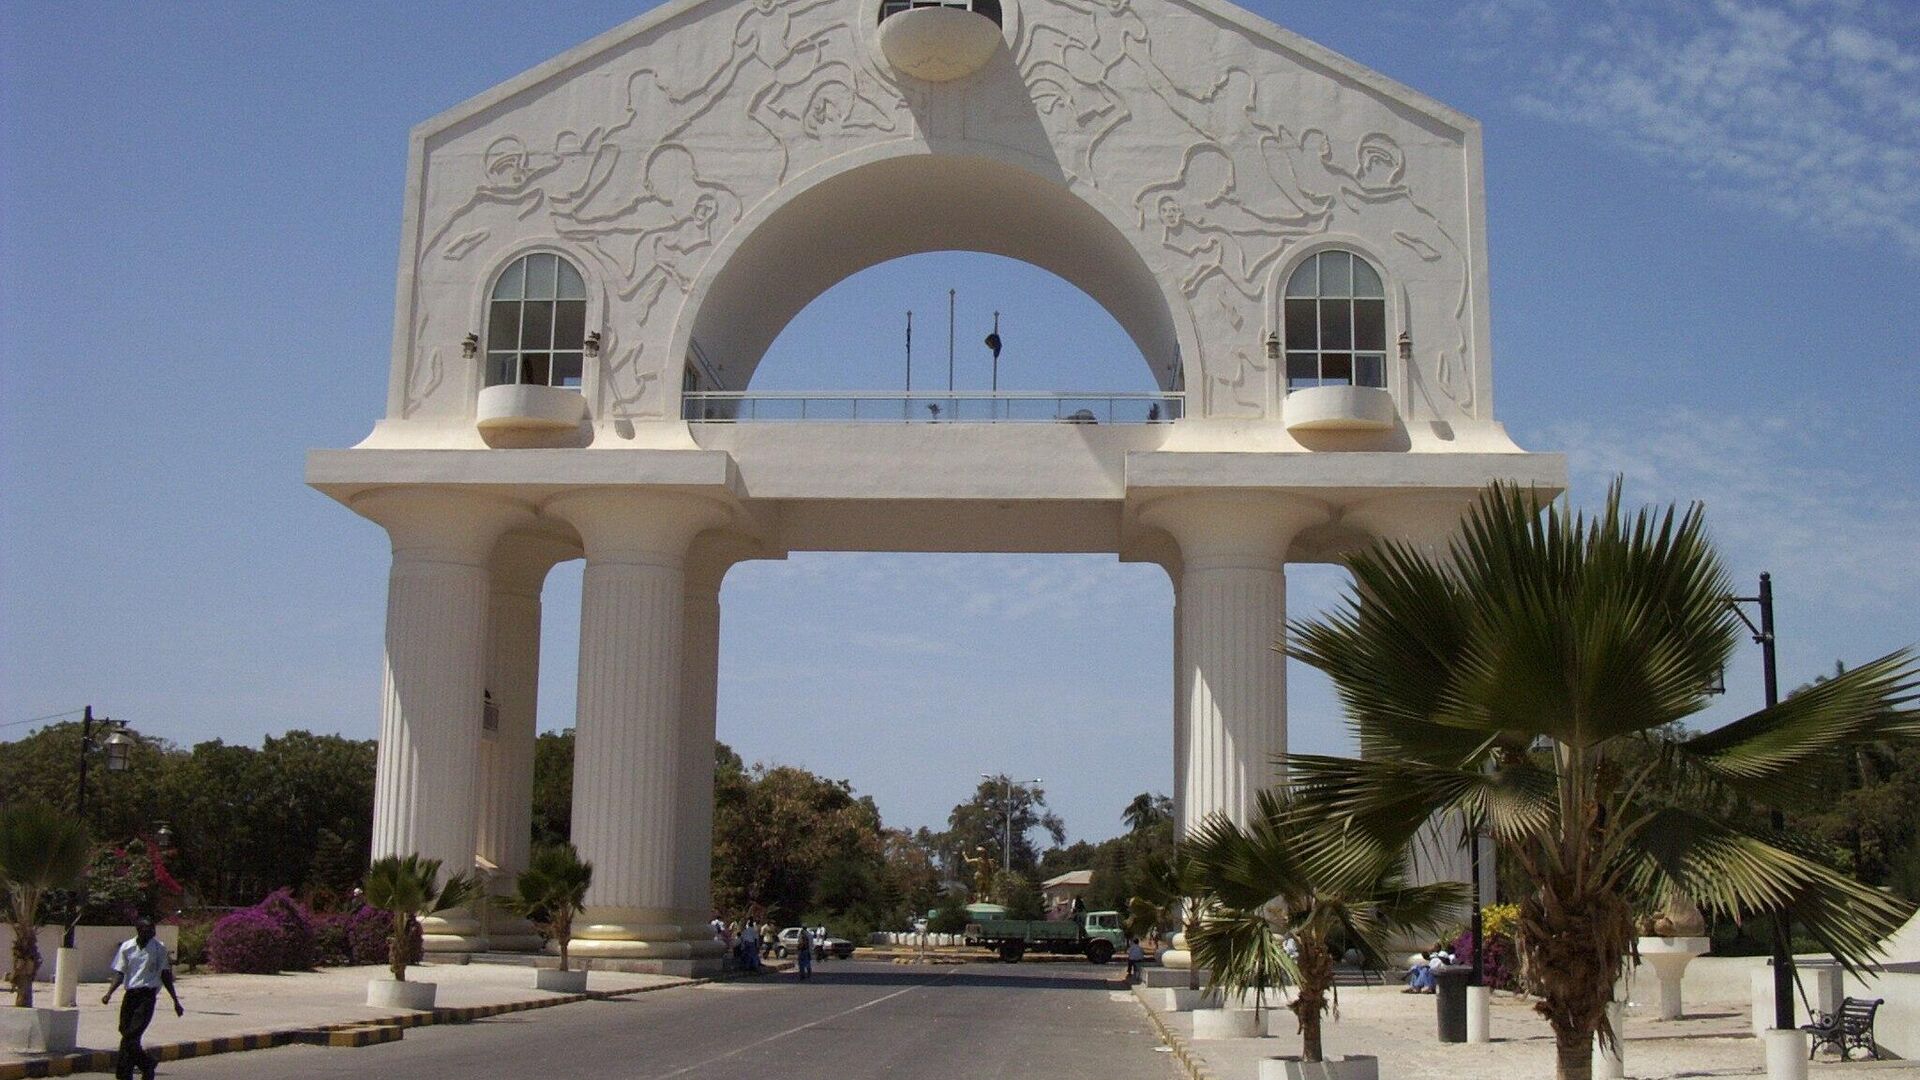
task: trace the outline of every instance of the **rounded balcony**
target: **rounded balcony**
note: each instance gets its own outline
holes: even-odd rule
[[[1375,387],[1346,385],[1324,385],[1292,389],[1285,398],[1284,419],[1288,431],[1382,431],[1396,427],[1396,411],[1392,395],[1387,390]]]
[[[482,433],[545,432],[577,428],[588,416],[584,397],[578,389],[509,383],[485,387],[479,392],[477,403],[477,424]]]
[[[877,31],[880,50],[895,71],[928,82],[947,82],[966,77],[982,69],[1004,42],[1001,27],[989,12],[967,5],[922,3],[911,6],[889,4]]]

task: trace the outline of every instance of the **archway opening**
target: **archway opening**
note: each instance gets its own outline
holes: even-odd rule
[[[816,298],[784,328],[755,370],[749,388],[756,391],[906,391],[1128,393],[1151,394],[1159,389],[1139,348],[1121,324],[1092,297],[1060,276],[1026,262],[975,252],[948,251],[901,257],[856,273]]]
[[[1125,331],[1152,386],[1166,392],[1182,386],[1180,334],[1160,281],[1113,219],[1067,187],[1056,166],[1021,166],[969,153],[891,157],[837,173],[807,187],[756,221],[743,222],[740,240],[716,256],[714,275],[696,287],[683,317],[680,339],[686,352],[685,391],[741,393],[749,386],[773,343],[812,302],[861,272],[904,257],[939,252],[975,252],[1027,264],[1073,284]],[[874,311],[870,320],[881,327],[901,323],[901,345],[882,349],[877,364],[904,354],[904,312]],[[933,314],[943,355],[945,310]]]

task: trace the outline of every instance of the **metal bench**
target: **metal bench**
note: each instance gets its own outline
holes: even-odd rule
[[[1824,1045],[1832,1045],[1839,1053],[1842,1060],[1850,1060],[1851,1051],[1857,1048],[1866,1050],[1872,1059],[1878,1060],[1878,1053],[1873,1031],[1876,1012],[1885,999],[1866,999],[1844,998],[1838,1013],[1832,1014],[1817,1014],[1819,1022],[1800,1026],[1812,1037],[1810,1061]]]

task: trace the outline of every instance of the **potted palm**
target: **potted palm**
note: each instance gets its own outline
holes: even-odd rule
[[[73,886],[83,874],[90,854],[86,830],[78,821],[43,804],[22,802],[0,811],[0,891],[5,894],[12,933],[11,976],[14,993],[13,1008],[0,1011],[0,1047],[36,1053],[58,1053],[73,1050],[77,1037],[77,1010],[34,1008],[34,983],[41,961],[37,939],[40,903],[47,891]]]
[[[533,923],[548,940],[558,945],[559,970],[537,970],[536,988],[570,993],[585,993],[588,972],[569,970],[569,947],[573,918],[584,909],[584,900],[592,878],[592,865],[581,860],[574,846],[569,843],[535,849],[527,869],[517,875],[514,892],[495,901],[506,910]]]
[[[367,1002],[371,1006],[429,1011],[434,1007],[437,984],[406,981],[407,964],[416,960],[414,936],[420,918],[465,905],[476,892],[475,884],[467,875],[455,875],[440,883],[441,861],[410,854],[405,856],[389,855],[373,861],[365,885],[367,903],[392,915],[388,962],[393,978],[369,980]]]
[[[1329,1012],[1338,1019],[1334,943],[1340,940],[1360,950],[1366,962],[1379,964],[1391,942],[1437,931],[1467,903],[1466,886],[1450,882],[1415,887],[1404,880],[1405,848],[1382,845],[1329,828],[1324,817],[1303,812],[1288,790],[1261,792],[1252,819],[1244,828],[1218,816],[1204,823],[1191,842],[1194,864],[1218,903],[1204,917],[1194,939],[1195,956],[1213,972],[1213,984],[1230,998],[1253,994],[1255,1026],[1267,989],[1281,982],[1294,988],[1288,1008],[1295,1016],[1303,1044],[1300,1056],[1268,1058],[1259,1065],[1261,1080],[1377,1080],[1377,1059],[1357,1055],[1330,1062],[1324,1055],[1323,1022]]]
[[[1531,492],[1500,485],[1484,493],[1449,552],[1437,555],[1401,544],[1378,545],[1347,560],[1356,588],[1330,615],[1295,626],[1289,654],[1330,675],[1363,751],[1359,759],[1299,755],[1289,759],[1298,797],[1319,813],[1377,841],[1404,837],[1438,810],[1485,823],[1496,844],[1536,885],[1521,903],[1516,943],[1555,1038],[1559,1080],[1590,1080],[1596,1035],[1607,1050],[1618,1044],[1609,1009],[1635,941],[1635,910],[1650,910],[1676,889],[1710,913],[1739,920],[1761,914],[1786,918],[1856,971],[1912,913],[1912,904],[1855,881],[1812,858],[1765,820],[1731,810],[1750,803],[1800,811],[1820,805],[1816,763],[1857,744],[1920,734],[1920,667],[1906,650],[1864,665],[1705,734],[1677,727],[1700,709],[1740,636],[1728,578],[1708,538],[1700,508],[1625,513],[1617,482],[1599,515],[1548,508]],[[1785,1030],[1768,1037],[1783,1044],[1804,1038]]]
[[[1144,977],[1146,986],[1163,991],[1163,1007],[1170,1011],[1189,1011],[1199,1006],[1202,996],[1201,967],[1195,963],[1188,948],[1207,902],[1204,885],[1197,876],[1186,846],[1182,843],[1170,856],[1151,859],[1137,885],[1139,891],[1129,899],[1129,933],[1140,937],[1172,924],[1181,927],[1171,943],[1174,948],[1160,947],[1157,952],[1165,974],[1160,976],[1151,968]]]

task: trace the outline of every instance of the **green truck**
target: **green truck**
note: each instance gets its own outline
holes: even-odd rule
[[[1084,955],[1092,963],[1105,964],[1127,944],[1120,922],[1120,915],[1116,910],[1080,913],[1070,920],[1040,921],[994,919],[969,922],[963,931],[967,945],[995,949],[1003,962],[1016,963],[1029,951]]]

